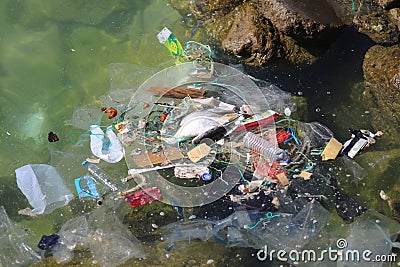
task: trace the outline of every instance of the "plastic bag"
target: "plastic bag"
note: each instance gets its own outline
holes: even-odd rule
[[[46,164],[29,164],[31,165],[26,165],[15,170],[16,174],[17,184],[20,189],[26,197],[33,208],[32,212],[35,214],[48,214],[56,209],[68,204],[74,197],[70,190],[68,189],[63,180],[54,167]]]
[[[105,136],[99,125],[92,125],[90,128],[91,133],[90,138],[90,145],[92,153],[97,157],[107,162],[111,163],[115,163],[120,161],[124,156],[124,152],[121,144],[112,129],[112,126],[107,127]]]
[[[59,264],[67,263],[73,259],[73,252],[76,247],[89,247],[94,260],[101,266],[117,266],[132,258],[141,258],[145,256],[141,243],[132,234],[128,228],[119,220],[115,214],[107,212],[104,207],[97,210],[92,213],[76,217],[69,220],[63,225],[60,231],[60,244],[52,250],[54,258]]]
[[[0,206],[0,266],[28,266],[40,260],[40,256],[27,244],[26,244],[21,236],[17,232],[14,224],[10,219],[7,214],[3,206]]]

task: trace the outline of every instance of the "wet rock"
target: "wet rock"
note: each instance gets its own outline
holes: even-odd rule
[[[400,1],[398,0],[374,0],[375,3],[383,8],[389,8],[395,6],[400,6]]]
[[[334,11],[328,3],[324,1],[300,1],[302,2],[291,0],[255,0],[254,3],[261,14],[266,18],[268,18],[277,29],[285,34],[293,37],[306,38],[315,36],[331,25],[339,25],[343,23],[341,21],[337,16]]]
[[[364,59],[363,66],[365,85],[366,89],[362,95],[371,113],[371,122],[375,129],[379,129],[386,133],[382,137],[393,144],[399,144],[400,130],[400,45],[388,47],[377,45],[370,48],[367,52]]]
[[[233,22],[227,35],[222,41],[222,47],[236,55],[245,58],[245,62],[252,65],[262,65],[273,57],[281,57],[284,52],[282,48],[281,37],[276,28],[267,20],[259,15],[254,6],[250,4],[247,4],[242,6],[233,12]]]
[[[264,64],[271,59],[282,58],[286,59],[294,63],[311,63],[314,59],[313,55],[301,47],[290,37],[285,35],[275,27],[271,21],[258,11],[258,6],[251,3],[245,3],[236,7],[230,12],[220,19],[212,17],[207,20],[212,21],[214,26],[208,30],[209,34],[217,40],[220,40],[223,48],[241,58],[246,64],[259,66]],[[224,14],[226,11],[218,11]]]
[[[399,30],[396,24],[392,22],[387,14],[387,12],[382,10],[381,12],[373,12],[373,13],[361,16],[355,16],[353,21],[359,32],[365,34],[371,38],[375,42],[381,44],[394,44],[398,42],[399,38]]]
[[[394,8],[390,10],[389,9],[388,15],[390,20],[396,25],[398,30],[400,30],[400,8]]]

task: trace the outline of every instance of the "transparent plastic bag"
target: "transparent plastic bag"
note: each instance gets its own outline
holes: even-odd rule
[[[92,153],[97,157],[107,162],[111,163],[115,163],[120,161],[124,156],[124,152],[121,144],[119,140],[116,135],[111,128],[113,126],[108,126],[105,134],[98,125],[92,125],[90,128],[91,133],[90,138],[90,145]]]
[[[53,255],[58,263],[67,263],[74,258],[74,248],[89,248],[94,260],[101,266],[117,266],[132,258],[144,258],[145,254],[140,242],[118,218],[114,213],[110,213],[105,206],[96,210],[89,214],[82,215],[69,220],[64,224],[60,230],[60,244],[53,249]]]
[[[18,232],[15,224],[11,221],[6,212],[3,206],[0,206],[0,266],[28,266],[40,260],[40,256],[26,243],[23,238]]]
[[[20,189],[26,197],[33,208],[32,212],[35,214],[48,214],[56,209],[68,204],[74,197],[70,190],[66,186],[64,181],[53,166],[42,164],[29,164],[31,165],[26,165],[15,170],[16,174],[17,184]]]
[[[145,254],[140,242],[122,222],[118,218],[114,213],[107,213],[105,214],[103,209],[99,209],[90,214],[89,219],[88,219],[90,231],[89,238],[89,244],[90,250],[95,260],[102,266],[117,266],[132,258],[144,258]]]

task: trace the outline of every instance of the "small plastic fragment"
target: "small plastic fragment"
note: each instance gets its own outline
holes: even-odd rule
[[[323,161],[329,160],[331,159],[335,159],[341,150],[342,148],[342,144],[336,139],[332,137],[326,146],[321,155]]]
[[[160,189],[156,187],[151,187],[153,188],[150,188],[135,192],[131,194],[125,195],[125,200],[129,203],[132,208],[134,208],[157,201],[161,201],[162,199],[162,195]]]
[[[47,250],[51,249],[58,244],[60,236],[56,234],[53,234],[49,236],[43,235],[41,239],[38,244],[38,248],[42,250]]]

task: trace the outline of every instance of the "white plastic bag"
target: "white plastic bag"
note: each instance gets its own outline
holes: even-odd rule
[[[105,134],[98,125],[92,125],[90,128],[91,133],[90,138],[90,147],[93,154],[97,157],[107,162],[111,163],[115,163],[120,161],[124,157],[124,153],[123,148],[117,137],[113,131],[111,126],[108,127]]]
[[[17,184],[19,188],[26,197],[33,208],[32,213],[37,214],[48,214],[60,207],[67,205],[74,197],[70,190],[66,187],[65,183],[54,167],[46,164],[29,164],[31,165],[26,165],[15,170],[16,174]]]

